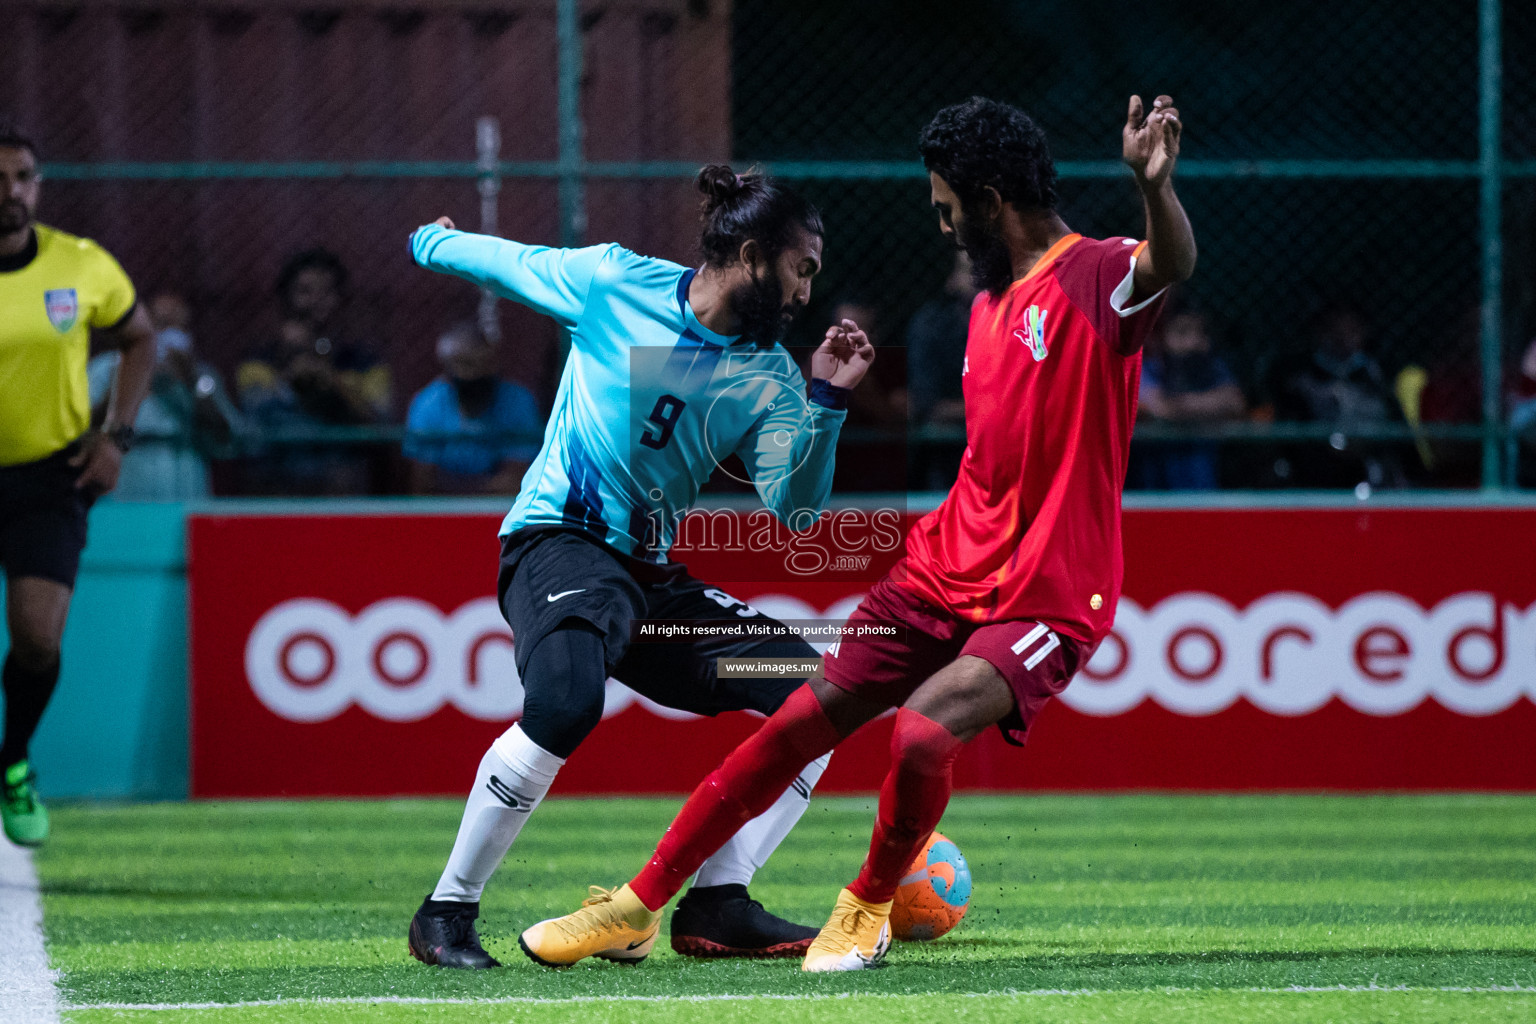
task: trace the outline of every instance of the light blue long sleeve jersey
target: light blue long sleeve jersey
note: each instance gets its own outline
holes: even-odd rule
[[[815,379],[808,394],[800,371],[782,345],[758,346],[712,332],[697,319],[686,298],[695,271],[664,260],[640,256],[614,244],[575,249],[547,248],[427,225],[411,236],[411,252],[418,265],[470,281],[555,319],[571,331],[571,347],[541,447],[501,528],[502,536],[528,526],[565,526],[585,530],[624,554],[664,562],[680,520],[723,458],[739,454],[764,505],[793,529],[809,529],[830,495],[836,439],[846,414],[846,391]]]

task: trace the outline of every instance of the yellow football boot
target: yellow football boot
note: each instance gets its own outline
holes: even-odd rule
[[[529,958],[546,967],[566,967],[590,956],[631,964],[640,962],[650,953],[659,932],[661,914],[647,909],[626,883],[614,891],[595,886],[589,887],[590,895],[579,910],[565,916],[539,922],[522,933],[518,943]]]
[[[840,892],[830,918],[811,945],[802,964],[802,971],[813,972],[850,971],[874,967],[882,961],[890,945],[889,918],[893,902],[874,904],[860,900],[846,888]]]

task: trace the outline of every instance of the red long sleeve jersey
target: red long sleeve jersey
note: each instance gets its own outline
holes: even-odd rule
[[[963,375],[967,446],[957,480],[943,503],[913,526],[908,538],[905,584],[927,600],[973,622],[1034,619],[1079,640],[1096,644],[1110,630],[1122,583],[1121,496],[1136,413],[1142,345],[1161,308],[1163,293],[1131,307],[1135,262],[1146,246],[1128,238],[1095,240],[1072,234],[1063,238],[1001,296],[979,295],[972,308]]]

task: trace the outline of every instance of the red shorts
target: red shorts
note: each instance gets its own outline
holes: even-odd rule
[[[847,621],[851,630],[864,625],[872,631],[868,636],[849,634],[827,651],[823,663],[826,680],[851,694],[894,707],[902,706],[923,682],[963,654],[981,658],[997,669],[1013,691],[1015,709],[997,724],[1008,742],[1021,746],[1031,722],[1049,699],[1063,690],[1096,646],[1057,632],[1034,620],[975,623],[955,618],[944,609],[932,606],[888,577],[877,582]]]

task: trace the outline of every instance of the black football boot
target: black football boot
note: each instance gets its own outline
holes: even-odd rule
[[[759,902],[751,898],[743,884],[694,887],[681,899],[671,919],[670,933],[672,949],[682,955],[704,958],[784,958],[805,956],[819,929],[795,924],[767,912]]]
[[[434,901],[429,894],[414,916],[409,927],[408,942],[410,954],[425,964],[451,968],[484,969],[502,966],[483,949],[474,925],[479,913],[479,902]]]

